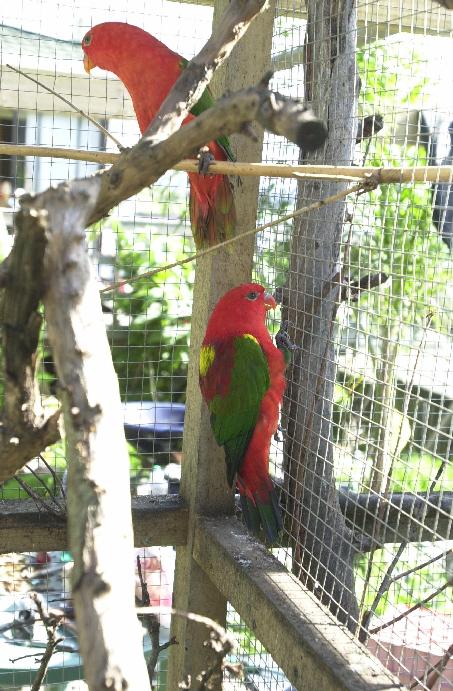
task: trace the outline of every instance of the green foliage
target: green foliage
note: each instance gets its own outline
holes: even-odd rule
[[[30,473],[22,472],[18,474],[19,479],[26,484],[40,497],[46,497],[50,494],[54,494],[55,490],[52,476],[49,474],[39,474],[39,480]],[[16,479],[12,478],[4,483],[0,488],[0,495],[1,499],[11,500],[24,499],[28,499],[29,496]]]
[[[128,232],[118,221],[110,222],[117,238],[118,253],[115,265],[119,279],[132,281],[126,287],[115,292],[112,306],[114,317],[108,329],[108,335],[123,400],[159,400],[176,402],[184,401],[187,369],[191,310],[193,266],[189,265],[179,266],[136,281],[139,275],[172,261],[177,261],[184,258],[184,238],[177,235],[153,236],[151,242],[148,232]]]
[[[357,65],[361,80],[361,88],[359,100],[359,105],[364,115],[379,112],[385,115],[396,110],[400,106],[408,106],[417,107],[422,104],[423,91],[429,80],[422,70],[422,60],[418,54],[412,37],[408,36],[406,40],[399,33],[397,41],[385,40],[365,45],[357,54]]]
[[[413,492],[425,492],[429,490],[432,483],[440,466],[443,461],[438,457],[426,452],[420,453],[413,451],[402,454],[392,473],[392,478],[391,491],[396,492],[403,492],[409,489]],[[442,475],[442,483],[446,489],[453,487],[453,464],[446,462]]]
[[[280,224],[278,228],[278,236],[275,229],[271,232],[265,232],[264,237],[257,240],[256,257],[255,277],[257,281],[273,288],[285,285],[289,265],[290,237],[292,226],[292,220]],[[257,225],[263,225],[286,215],[290,213],[294,205],[294,200],[286,184],[284,189],[277,187],[276,181],[269,181],[267,188],[261,188],[258,202]]]
[[[426,409],[417,421],[417,404],[411,401],[410,381],[398,382],[397,356],[422,347],[428,329],[448,335],[453,327],[451,298],[446,288],[453,280],[453,263],[447,247],[432,224],[432,194],[430,186],[425,184],[393,184],[383,186],[359,198],[355,205],[351,227],[345,228],[344,238],[346,262],[345,273],[357,280],[371,273],[384,272],[390,277],[384,286],[364,293],[357,303],[346,306],[340,313],[342,344],[352,346],[352,371],[364,373],[363,379],[358,387],[347,372],[337,388],[334,406],[335,436],[339,461],[340,481],[349,481],[359,491],[366,491],[372,477],[371,466],[379,456],[384,459],[384,468],[391,471],[388,491],[425,491],[430,488],[438,470],[443,467],[442,481],[447,487],[453,480],[453,469],[448,459],[415,450],[413,440],[417,425],[428,425],[430,397]],[[421,73],[421,62],[412,46],[399,39],[397,44],[387,41],[367,46],[357,58],[362,84],[359,110],[361,114],[382,113],[388,129],[396,113],[412,108],[421,108],[428,80]],[[389,604],[413,604],[432,592],[445,581],[444,565],[440,562],[397,581],[381,600],[376,613],[381,616]],[[361,145],[367,157],[366,164],[377,167],[400,166],[410,167],[426,163],[425,148],[403,147],[391,143],[384,128],[383,134]],[[369,608],[398,546],[389,546],[374,552],[370,578],[364,584],[369,562],[369,556],[360,557],[356,566],[358,596],[365,585],[364,611]],[[395,570],[401,572],[423,561],[423,546],[410,544]],[[445,612],[445,602],[439,599],[430,603],[430,607],[440,607]]]
[[[394,429],[406,429],[407,425],[394,405],[395,391],[391,388],[384,391],[383,381],[393,381],[396,358],[406,343],[417,346],[423,339],[427,324],[433,329],[448,333],[453,325],[450,297],[444,288],[453,280],[453,264],[447,247],[432,224],[431,189],[427,184],[393,184],[381,186],[358,199],[353,210],[352,224],[344,228],[345,273],[356,280],[377,272],[385,272],[390,277],[383,287],[362,293],[358,302],[347,305],[340,312],[340,340],[367,355],[368,359],[359,366],[369,382],[377,381],[376,385],[352,393],[335,402],[334,414],[336,442],[342,442],[352,421],[354,409],[361,420],[363,439],[374,438],[374,450],[362,449],[371,461],[383,443],[383,407],[387,409],[385,424]],[[385,119],[407,105],[418,106],[426,82],[413,49],[402,52],[401,45],[386,41],[367,46],[357,57],[362,82],[360,108],[362,112],[377,112],[383,114]],[[424,148],[411,147],[405,148],[391,143],[387,136],[377,136],[366,143],[367,164],[375,167],[402,166],[412,167],[427,162]],[[403,448],[396,439],[395,450]],[[384,393],[388,400],[382,401]]]
[[[391,276],[384,289],[364,292],[357,305],[351,308],[351,320],[358,320],[361,314],[367,314],[367,330],[371,333],[379,332],[379,327],[399,329],[402,323],[412,326],[425,324],[428,313],[433,315],[432,325],[447,331],[451,325],[445,305],[445,287],[453,278],[453,265],[447,248],[431,221],[431,190],[427,184],[392,185],[384,185],[370,193],[364,201],[355,208],[353,224],[348,251],[349,259],[347,271],[357,279],[370,273],[382,271]],[[371,146],[369,164],[376,166],[414,166],[420,162],[420,151],[414,147],[403,155],[400,147],[391,147],[383,140],[377,139]]]

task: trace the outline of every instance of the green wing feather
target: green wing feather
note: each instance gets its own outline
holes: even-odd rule
[[[195,116],[197,116],[214,105],[215,101],[209,88],[207,87],[198,101],[191,109],[191,113]],[[222,135],[216,141],[221,146],[229,160],[236,161],[228,138]],[[189,61],[181,56],[181,68],[185,69]]]
[[[248,334],[237,337],[224,349],[220,346],[215,346],[215,357],[206,375],[207,380],[217,372],[222,372],[224,376],[230,376],[227,395],[215,394],[208,403],[211,416],[211,424],[217,444],[224,446],[227,466],[228,483],[232,486],[235,476],[239,469],[258,418],[262,399],[270,384],[269,367],[264,353],[256,338]],[[229,373],[225,369],[226,361],[232,362]]]

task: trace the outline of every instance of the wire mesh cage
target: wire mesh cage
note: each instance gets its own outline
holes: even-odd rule
[[[284,528],[271,553],[285,571],[328,612],[334,622],[408,688],[444,689],[453,687],[451,586],[452,582],[452,341],[453,286],[451,177],[453,149],[453,13],[434,2],[363,0],[346,11],[329,2],[275,0],[271,5],[261,48],[237,73],[247,86],[252,73],[273,67],[272,88],[288,97],[304,99],[329,126],[327,145],[313,153],[266,131],[261,156],[267,164],[305,165],[286,177],[276,172],[234,185],[237,197],[259,226],[275,221],[254,239],[252,275],[278,298],[279,307],[267,326],[274,335],[283,325],[293,346],[279,429],[271,443],[270,472],[279,492]],[[198,310],[193,288],[203,263],[181,263],[195,248],[190,228],[186,173],[169,170],[157,183],[125,201],[87,231],[88,249],[100,290],[103,316],[119,385],[130,465],[131,491],[138,508],[143,497],[165,497],[187,491],[194,468],[183,433],[195,389],[190,390],[190,330]],[[189,59],[203,46],[224,3],[158,1],[150,8],[137,1],[122,9],[106,2],[24,2],[0,9],[0,253],[4,260],[13,244],[13,219],[21,197],[101,170],[104,164],[89,155],[134,145],[140,134],[130,98],[117,77],[99,69],[85,76],[81,41],[88,28],[106,20],[138,25]],[[49,611],[59,611],[58,637],[63,638],[51,660],[44,688],[67,689],[85,688],[68,581],[73,555],[59,548],[34,552],[12,553],[5,533],[0,564],[1,688],[30,688],[46,638],[40,609],[29,593],[40,592]],[[225,669],[224,688],[281,691],[304,687],[275,641],[267,645],[245,604],[237,603],[226,586],[227,628],[238,641]],[[39,513],[51,513],[57,523],[65,512],[67,454],[62,440],[46,449],[0,487],[3,511],[11,513],[28,497]],[[164,533],[158,546],[145,545],[135,551],[136,597],[140,603],[140,584],[147,583],[151,604],[170,606],[175,564],[173,545]],[[39,343],[41,402],[56,411],[60,384],[45,328]],[[162,649],[155,677],[158,688],[170,688],[166,664],[176,645]],[[152,621],[142,618],[145,656],[149,659],[152,642]],[[170,618],[161,617],[157,645],[170,639]],[[186,531],[175,554],[181,564],[186,543],[197,553]],[[238,137],[234,142],[239,162],[248,150]],[[59,158],[60,149],[79,149],[80,157]],[[368,185],[351,192],[365,169]],[[183,576],[176,565],[174,603]],[[237,662],[243,665],[242,680],[233,673]],[[223,280],[213,269],[212,285]]]

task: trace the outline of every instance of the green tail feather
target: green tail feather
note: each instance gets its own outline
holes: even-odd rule
[[[269,490],[268,501],[264,502],[258,498],[257,493],[254,494],[255,503],[249,496],[241,494],[240,498],[243,517],[247,528],[257,535],[262,527],[268,543],[273,544],[277,542],[280,532],[283,527],[281,512],[276,492],[274,486]]]
[[[203,213],[197,201],[191,185],[190,192],[189,203],[191,226],[194,239],[197,250],[220,243],[234,236],[236,224],[236,214],[232,186],[227,176],[217,176],[223,178],[217,188],[215,205],[208,208],[206,214]]]

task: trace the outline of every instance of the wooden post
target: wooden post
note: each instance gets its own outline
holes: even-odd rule
[[[223,450],[219,449],[211,434],[208,412],[201,398],[198,381],[198,354],[208,318],[218,298],[231,287],[250,280],[255,239],[250,237],[232,247],[205,257],[197,263],[192,320],[191,345],[183,453],[183,469],[181,493],[190,508],[190,513],[187,546],[177,548],[174,590],[174,606],[178,609],[202,614],[224,624],[226,616],[226,600],[192,557],[195,519],[197,513],[212,515],[233,512],[233,494],[227,485]],[[256,83],[269,67],[273,24],[273,6],[256,18],[245,36],[233,51],[229,59],[213,80],[213,90],[218,97],[228,90],[233,91]],[[186,674],[195,675],[208,666],[211,653],[202,645],[206,637],[206,628],[181,618],[173,618],[172,633],[180,643],[170,649],[168,689],[175,689]],[[238,221],[236,232],[241,233],[255,226],[256,219],[259,179],[248,178],[241,181],[233,180]],[[231,137],[233,149],[240,161],[261,161],[263,135],[261,131],[256,142],[241,136]],[[218,0],[215,4],[213,27],[219,21],[227,5],[227,0]]]
[[[286,486],[288,498],[286,524],[294,543],[293,570],[330,608],[340,621],[355,630],[358,617],[358,609],[355,593],[353,562],[356,551],[352,533],[346,525],[339,506],[333,469],[333,450],[331,428],[332,405],[335,376],[335,355],[332,335],[339,287],[334,288],[323,300],[317,299],[326,284],[337,272],[345,202],[339,201],[301,218],[295,225],[292,238],[289,275],[285,295],[285,316],[289,321],[290,339],[300,347],[295,352],[285,399],[284,412],[287,422],[285,453]],[[350,165],[355,138],[355,119],[357,95],[355,4],[353,0],[307,0],[307,34],[305,44],[305,95],[317,115],[328,124],[329,136],[324,149],[303,158],[303,162],[315,164]],[[340,189],[328,181],[300,182],[297,206],[302,206],[326,197]]]

